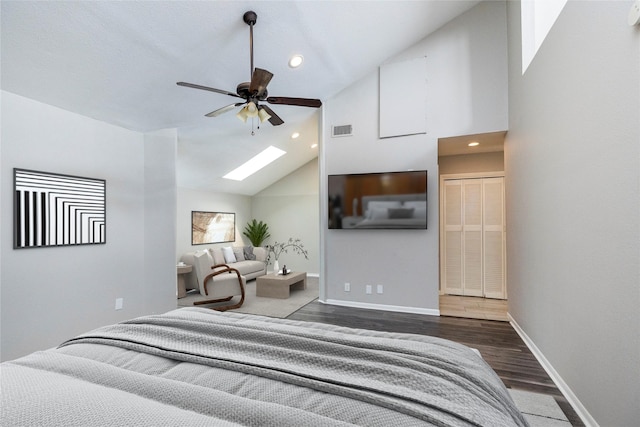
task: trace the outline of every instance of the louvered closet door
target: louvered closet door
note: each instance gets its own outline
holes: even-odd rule
[[[444,242],[443,261],[441,270],[443,286],[445,293],[455,295],[463,295],[463,288],[462,275],[463,267],[462,244],[462,188],[461,181],[450,180],[444,182],[443,197]]]
[[[445,179],[443,183],[443,219],[444,219],[441,269],[442,281],[442,288],[446,294],[486,297],[502,299],[506,298],[505,224],[504,213],[504,177],[495,178]]]
[[[482,237],[483,219],[482,192],[483,188],[481,179],[462,180],[463,196],[463,252],[463,295],[468,296],[483,296],[483,256]]]
[[[504,209],[504,177],[483,179],[484,206],[483,213],[484,220],[483,243],[484,296],[488,298],[495,298],[502,299],[506,298],[505,275],[506,270],[505,253],[505,232]]]

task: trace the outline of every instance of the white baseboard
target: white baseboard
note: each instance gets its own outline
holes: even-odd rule
[[[320,302],[325,304],[367,309],[379,310],[397,312],[440,316],[440,309],[429,309],[416,307],[394,306],[396,305],[377,304],[349,301],[330,299],[320,300]]]
[[[559,374],[531,339],[518,324],[511,315],[507,313],[511,325],[528,347],[564,396],[571,405],[586,427],[599,427],[598,423],[589,413]]]

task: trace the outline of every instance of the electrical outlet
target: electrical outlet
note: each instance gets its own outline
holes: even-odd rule
[[[372,285],[366,285],[366,294],[372,294]]]
[[[377,286],[377,294],[383,294],[383,285],[379,284]]]
[[[346,292],[350,292],[350,283],[346,282],[344,285],[344,291]]]
[[[115,303],[115,310],[119,310],[123,309],[123,298],[116,298]]]

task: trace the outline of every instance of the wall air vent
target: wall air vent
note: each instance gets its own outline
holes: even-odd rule
[[[333,126],[332,131],[332,137],[337,137],[352,136],[352,125],[340,125],[338,126]]]

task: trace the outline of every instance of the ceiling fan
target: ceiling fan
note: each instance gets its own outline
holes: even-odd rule
[[[235,93],[228,91],[190,83],[178,81],[176,85],[219,93],[243,99],[243,101],[234,103],[220,108],[205,115],[207,117],[216,117],[237,107],[245,105],[236,115],[245,122],[250,117],[258,117],[262,123],[267,119],[274,127],[285,123],[269,106],[259,103],[265,101],[270,104],[278,104],[319,108],[323,103],[318,99],[283,97],[269,97],[267,87],[273,76],[272,72],[259,68],[254,68],[253,53],[253,27],[257,20],[257,13],[248,10],[243,16],[243,20],[250,28],[250,37],[251,81],[238,84]]]

